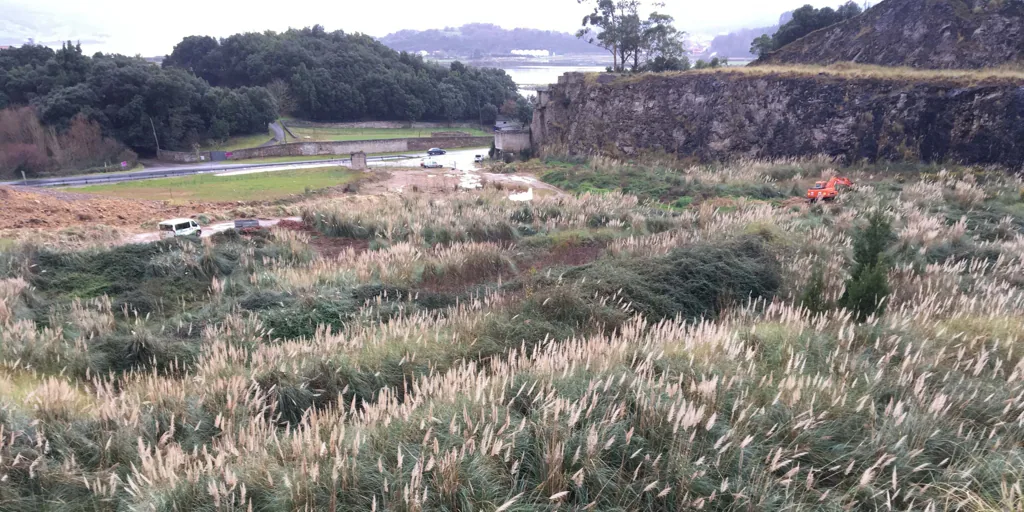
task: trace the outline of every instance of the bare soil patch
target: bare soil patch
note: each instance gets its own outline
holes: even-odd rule
[[[85,224],[102,224],[112,226],[137,226],[171,217],[190,216],[196,212],[211,211],[210,205],[194,204],[173,206],[157,201],[143,201],[99,196],[44,189],[29,189],[18,187],[0,187],[0,229],[37,228],[62,228]]]

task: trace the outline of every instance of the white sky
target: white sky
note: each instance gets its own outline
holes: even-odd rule
[[[484,0],[333,0],[220,2],[216,0],[177,0],[170,2],[146,2],[133,0],[0,0],[0,36],[7,38],[35,37],[38,42],[66,39],[81,40],[86,54],[99,51],[148,56],[165,55],[184,37],[190,35],[210,35],[222,38],[238,32],[282,31],[290,27],[299,28],[319,23],[329,31],[340,29],[379,37],[398,30],[440,28],[476,22],[493,23],[506,28],[523,27],[573,32],[590,9],[574,0],[519,0],[506,4]],[[677,28],[693,34],[713,34],[733,28],[772,25],[781,13],[808,3],[817,6],[836,6],[843,0],[735,0],[695,1],[667,0],[662,11],[675,16]]]

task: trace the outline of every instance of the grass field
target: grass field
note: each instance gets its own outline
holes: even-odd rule
[[[473,136],[487,136],[493,134],[482,129],[476,128],[454,128],[390,129],[305,127],[288,127],[298,138],[299,142],[306,140],[319,141],[376,140],[380,139],[413,138],[430,137],[433,132],[456,131],[467,133]]]
[[[672,162],[562,158],[532,163],[537,174],[581,193],[516,202],[494,188],[460,193],[314,197],[292,205],[303,221],[248,232],[88,249],[15,243],[0,248],[0,511],[188,510],[563,511],[1023,511],[1024,491],[1024,183],[1016,175],[989,167],[885,171],[882,164],[836,169],[825,159],[688,166]],[[830,203],[809,204],[791,196],[823,175],[848,175],[856,184]],[[244,178],[279,181],[284,172]]]
[[[241,149],[258,147],[270,140],[273,136],[269,132],[257,134],[231,137],[226,141],[205,145],[200,148],[201,151],[232,151]]]
[[[347,184],[360,178],[361,174],[343,166],[318,169],[288,170],[219,177],[212,174],[203,174],[184,177],[147,180],[93,186],[71,189],[75,192],[101,194],[135,199],[164,200],[174,203],[182,203],[190,201],[239,201],[272,200],[307,191]]]

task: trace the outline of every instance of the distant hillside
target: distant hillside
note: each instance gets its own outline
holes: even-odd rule
[[[753,58],[757,56],[750,52],[751,42],[758,37],[762,35],[773,35],[778,29],[780,25],[774,25],[769,27],[753,28],[746,28],[737,30],[728,34],[719,35],[714,38],[711,43],[707,53],[721,57],[742,58],[746,57]]]
[[[468,24],[458,28],[434,29],[424,31],[404,30],[379,38],[383,44],[397,51],[416,52],[422,51],[433,52],[439,51],[450,55],[476,57],[491,55],[508,55],[514,50],[546,50],[556,54],[605,54],[605,50],[589,44],[568,33],[519,28],[508,30],[492,24]]]
[[[844,61],[890,66],[907,66],[927,68],[977,68],[1024,62],[1024,0],[885,0],[860,15],[829,27],[811,33],[760,59],[756,63],[785,63],[828,64]]]

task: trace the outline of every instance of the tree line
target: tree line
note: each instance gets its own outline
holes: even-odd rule
[[[828,7],[817,9],[810,5],[806,5],[792,12],[792,16],[787,22],[783,23],[773,35],[762,34],[751,42],[750,53],[755,54],[760,57],[778,49],[812,32],[841,22],[863,13],[862,6],[850,1],[835,9]]]
[[[187,70],[214,86],[232,87],[251,86],[268,86],[282,114],[318,121],[342,121],[366,119],[410,121],[444,121],[481,119],[482,113],[518,97],[516,85],[503,70],[472,68],[456,62],[447,67],[428,62],[418,55],[395,51],[366,35],[329,32],[317,25],[309,28],[289,30],[283,33],[272,32],[236,34],[220,41],[208,36],[193,36],[184,38],[163,62],[164,70]]]
[[[281,114],[322,121],[378,120],[431,121],[477,120],[491,123],[499,110],[517,116],[528,107],[511,78],[500,69],[476,69],[456,62],[446,67],[390,49],[368,36],[325,31],[319,26],[282,33],[238,34],[219,41],[210,37],[193,36],[184,38],[160,67],[137,57],[104,54],[84,55],[80,45],[68,42],[58,49],[32,45],[0,50],[0,109],[30,107],[4,117],[11,125],[4,133],[36,133],[0,138],[0,152],[22,156],[2,159],[0,173],[11,173],[15,168],[36,174],[67,166],[54,141],[70,129],[79,117],[81,127],[96,127],[101,140],[116,141],[140,154],[151,155],[158,149],[191,150],[208,141],[224,140],[230,136],[263,132]],[[112,157],[106,149],[84,159],[79,167]],[[30,113],[51,136],[39,136],[28,117]],[[517,108],[506,107],[510,100]]]
[[[218,88],[184,70],[161,68],[140,58],[98,53],[90,57],[83,54],[81,46],[69,42],[56,51],[46,47],[29,45],[0,51],[0,108],[30,106],[41,123],[59,134],[68,131],[77,117],[100,127],[103,136],[114,139],[141,153],[153,154],[157,148],[185,150],[205,141],[223,139],[232,135],[262,132],[277,116],[276,103],[268,90],[262,87]],[[22,115],[7,118],[25,120]]]

